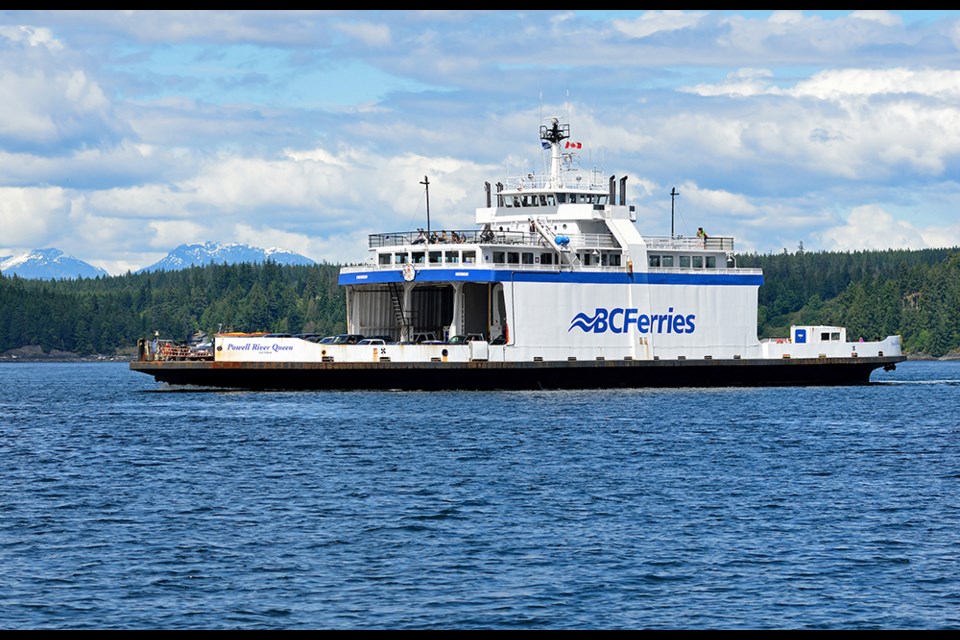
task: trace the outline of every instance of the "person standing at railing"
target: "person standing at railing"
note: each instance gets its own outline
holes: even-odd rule
[[[698,227],[697,237],[702,240],[704,248],[706,247],[708,236],[702,227]]]

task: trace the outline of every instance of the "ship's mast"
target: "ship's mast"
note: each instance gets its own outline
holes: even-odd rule
[[[565,124],[561,125],[558,117],[552,117],[550,125],[541,125],[540,132],[541,140],[548,142],[551,146],[550,188],[557,188],[559,184],[561,164],[561,148],[560,143],[564,140],[570,137],[569,124]]]
[[[675,199],[679,194],[679,193],[674,186],[670,192],[671,198],[671,239],[675,238],[674,227],[674,213]]]
[[[426,237],[425,244],[429,244],[429,240],[431,231],[430,222],[429,195],[429,179],[425,174],[424,181],[419,183],[425,186],[426,206]]]

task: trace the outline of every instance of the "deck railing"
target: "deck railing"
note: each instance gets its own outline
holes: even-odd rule
[[[535,232],[519,231],[486,231],[475,229],[468,230],[447,230],[444,238],[439,232],[431,232],[431,238],[426,238],[417,231],[371,234],[368,238],[369,248],[373,249],[394,246],[446,245],[469,244],[502,245],[543,245],[543,238]],[[672,237],[644,236],[648,250],[700,250],[734,252],[734,238],[715,236],[704,238],[678,236]],[[585,248],[592,249],[617,248],[617,244],[612,234],[579,233],[567,233],[559,229],[556,234],[566,236],[570,241],[568,246],[573,249]]]
[[[711,236],[706,238],[677,236],[671,237],[643,236],[648,249],[663,250],[700,250],[734,252],[734,238],[730,237]]]

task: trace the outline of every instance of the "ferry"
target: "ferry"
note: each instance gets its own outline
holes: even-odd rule
[[[143,338],[130,368],[172,385],[249,389],[508,390],[867,384],[876,370],[890,371],[902,360],[900,335],[869,342],[849,340],[845,328],[834,326],[792,326],[787,337],[761,340],[757,337],[758,288],[764,283],[761,269],[737,267],[733,237],[698,235],[645,236],[638,230],[636,208],[627,202],[627,177],[606,176],[600,169],[582,169],[580,143],[572,141],[569,124],[552,117],[539,126],[545,169],[484,186],[485,205],[477,209],[473,229],[435,229],[430,226],[428,177],[424,177],[427,227],[412,231],[372,234],[366,264],[342,267],[338,283],[345,288],[347,333],[341,339],[271,334],[218,334],[208,351],[161,349]]]

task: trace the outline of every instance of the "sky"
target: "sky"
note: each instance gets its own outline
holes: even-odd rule
[[[583,147],[582,165],[608,176],[627,176],[627,199],[638,211],[637,228],[647,236],[671,235],[671,188],[678,191],[673,214],[674,233],[733,237],[740,254],[960,247],[960,11],[189,11],[0,11],[0,256],[53,247],[117,275],[155,263],[177,246],[208,241],[290,249],[318,262],[357,263],[367,259],[369,234],[412,230],[426,224],[425,175],[428,179],[431,228],[474,229],[476,208],[485,205],[484,184],[544,169],[538,126],[551,116],[561,116]]]

